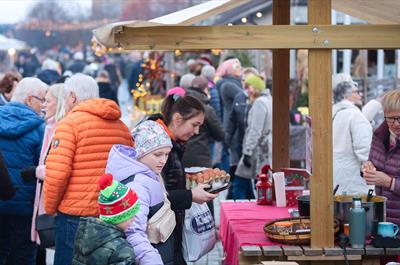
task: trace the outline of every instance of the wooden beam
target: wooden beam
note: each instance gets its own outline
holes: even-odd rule
[[[332,59],[331,50],[325,50],[309,49],[309,103],[312,128],[313,150],[311,185],[311,199],[310,203],[311,223],[311,248],[320,247],[325,248],[334,246],[334,232],[332,182],[333,182],[332,151],[332,80]],[[308,0],[308,24],[331,24],[331,0]]]
[[[160,25],[156,26],[130,27],[122,26],[120,31],[115,32],[114,41],[125,49],[140,50],[211,49],[209,48],[234,49],[341,49],[347,48],[352,49],[375,49],[380,48],[391,49],[400,48],[400,25],[319,25],[322,23],[311,23],[311,25],[281,25],[265,26],[261,25],[255,26],[168,26]]]
[[[273,154],[272,163],[273,169],[277,171],[281,168],[289,167],[289,121],[290,123],[289,114],[289,82],[290,60],[290,49],[277,49],[273,51],[273,75],[272,79],[273,83],[272,87],[273,95],[273,127],[272,134],[273,132],[272,156]],[[290,25],[290,0],[273,0],[273,25]]]

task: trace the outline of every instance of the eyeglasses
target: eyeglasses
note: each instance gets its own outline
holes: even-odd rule
[[[353,90],[352,93],[356,93],[357,94],[362,95],[363,92],[360,90]]]
[[[392,124],[393,123],[396,121],[400,124],[400,116],[396,116],[398,117],[385,117],[385,118],[387,122],[388,123]]]
[[[46,102],[45,101],[45,100],[46,99],[42,98],[32,95],[32,98],[34,98],[41,102],[42,103]]]

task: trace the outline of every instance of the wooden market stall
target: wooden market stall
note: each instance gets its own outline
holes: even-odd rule
[[[309,49],[309,104],[312,123],[313,149],[311,188],[311,248],[328,248],[334,246],[333,207],[332,182],[333,177],[332,162],[332,85],[331,80],[332,74],[331,49],[400,49],[400,1],[384,0],[380,1],[370,0],[308,0],[308,25],[290,25],[290,0],[273,0],[273,25],[243,26],[193,26],[189,25],[207,17],[247,2],[239,0],[226,0],[222,1],[210,1],[204,10],[180,11],[160,19],[149,21],[122,22],[105,26],[94,31],[96,39],[108,48],[116,48],[126,50],[187,50],[216,48],[221,49],[273,49],[273,168],[287,167],[289,163],[289,49]],[[377,22],[382,24],[352,25],[331,25],[331,13],[332,7],[367,20],[371,23]],[[183,18],[177,21],[177,17]]]

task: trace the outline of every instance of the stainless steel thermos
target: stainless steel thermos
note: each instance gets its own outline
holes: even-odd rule
[[[362,206],[361,199],[360,197],[354,197],[353,200],[352,208],[351,208],[349,213],[350,243],[353,249],[354,248],[364,248],[365,239],[366,233],[366,214],[365,210]]]

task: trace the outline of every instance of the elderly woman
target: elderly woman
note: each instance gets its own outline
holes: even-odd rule
[[[360,175],[360,168],[362,163],[367,161],[372,137],[372,127],[360,110],[356,105],[361,105],[361,94],[355,84],[350,78],[351,82],[347,81],[338,82],[333,91],[334,102],[332,114],[333,124],[333,154],[334,186],[339,185],[338,194],[346,193],[349,194],[366,194],[368,191],[368,186],[365,181]]]
[[[246,119],[246,129],[243,141],[242,156],[235,172],[235,177],[232,182],[233,186],[232,194],[234,199],[254,199],[254,194],[251,179],[255,179],[257,175],[265,164],[271,164],[272,150],[272,98],[269,89],[266,89],[265,81],[257,75],[249,74],[245,80],[245,86],[248,96],[249,109]]]
[[[363,164],[362,169],[364,177],[368,184],[375,185],[376,195],[381,195],[387,198],[387,221],[393,222],[400,226],[400,138],[400,90],[393,90],[385,95],[383,99],[383,104],[385,120],[374,132],[371,148],[368,161]]]

